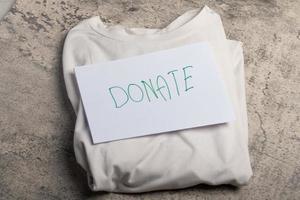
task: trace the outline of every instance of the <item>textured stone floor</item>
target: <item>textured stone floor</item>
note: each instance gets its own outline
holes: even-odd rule
[[[160,199],[300,199],[300,69],[300,0],[275,1],[271,0],[234,1],[230,0],[207,1],[179,0],[120,1],[97,0],[37,0],[33,1],[17,0],[16,4],[0,24],[0,199]],[[238,189],[228,186],[211,187],[202,185],[184,190],[155,192],[138,195],[127,195],[89,192],[85,175],[76,163],[72,147],[72,139],[75,117],[65,91],[61,68],[61,55],[64,38],[69,29],[83,19],[99,14],[105,22],[111,24],[119,23],[133,27],[163,27],[179,15],[192,8],[201,7],[206,4],[219,13],[222,17],[228,38],[242,41],[244,45],[248,113],[249,121],[249,145],[254,175],[248,185]]]

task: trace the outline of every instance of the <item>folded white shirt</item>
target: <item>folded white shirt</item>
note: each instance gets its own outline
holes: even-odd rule
[[[181,188],[187,187],[202,183],[213,185],[222,184],[244,185],[252,175],[248,150],[248,134],[244,79],[244,63],[241,42],[226,39],[222,23],[219,15],[205,6],[202,10],[198,9],[188,11],[176,19],[166,27],[162,29],[129,28],[119,25],[109,26],[103,23],[98,16],[85,20],[70,30],[65,41],[63,53],[63,70],[67,92],[70,100],[77,116],[74,138],[74,149],[77,161],[87,172],[89,185],[92,190],[97,191],[125,192],[129,193]],[[84,65],[123,58],[180,46],[187,44],[202,41],[208,41],[213,48],[219,72],[224,81],[228,93],[233,104],[236,120],[228,123],[201,127],[169,133],[164,133],[97,144],[93,144],[81,101],[74,74],[74,67]]]

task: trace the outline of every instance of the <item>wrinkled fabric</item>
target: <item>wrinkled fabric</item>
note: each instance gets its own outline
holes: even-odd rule
[[[177,18],[166,27],[161,29],[129,28],[119,25],[110,26],[103,23],[98,16],[85,20],[70,30],[66,38],[63,51],[63,72],[68,95],[77,116],[74,134],[74,149],[77,161],[85,170],[88,176],[88,184],[93,191],[103,191],[133,193],[169,189],[183,188],[202,183],[213,185],[223,184],[242,185],[247,183],[252,174],[249,158],[248,147],[248,134],[246,104],[244,82],[244,62],[241,42],[227,40],[220,17],[220,16],[206,6],[202,9],[196,9],[188,11]],[[74,75],[74,67],[134,56],[202,41],[208,41],[213,48],[215,58],[218,65],[218,71],[223,79],[235,112],[236,120],[232,122],[190,129],[115,141],[97,144],[92,143],[91,137]]]

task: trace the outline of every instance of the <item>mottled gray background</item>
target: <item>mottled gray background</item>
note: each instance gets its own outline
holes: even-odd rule
[[[154,198],[159,199],[300,199],[300,125],[299,121],[300,105],[300,0],[258,0],[246,1],[220,0],[216,1],[170,0],[129,1],[89,0],[33,0],[17,0],[16,4],[0,23],[0,199],[150,199]],[[86,177],[76,163],[72,147],[72,139],[75,117],[67,98],[62,75],[61,57],[63,42],[68,30],[82,20],[91,16],[100,15],[105,22],[111,24],[119,23],[133,27],[149,27],[156,28],[164,26],[181,14],[192,8],[201,7],[206,4],[219,13],[222,17],[228,38],[242,41],[244,45],[248,115],[249,119],[249,145],[254,175],[248,185],[239,189],[229,186],[210,187],[202,185],[187,189],[174,191],[153,192],[140,195],[127,195],[90,192],[87,186]]]

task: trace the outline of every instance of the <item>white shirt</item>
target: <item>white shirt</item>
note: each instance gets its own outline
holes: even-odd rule
[[[141,192],[158,190],[182,188],[202,183],[214,185],[225,184],[241,185],[247,183],[252,174],[249,158],[248,147],[248,134],[244,79],[244,66],[241,42],[227,40],[220,17],[217,13],[205,6],[202,10],[198,9],[188,11],[176,19],[166,27],[162,29],[129,28],[119,25],[109,26],[104,24],[98,16],[85,20],[70,30],[66,39],[63,52],[63,70],[67,92],[77,117],[74,136],[74,148],[77,162],[87,171],[90,188],[95,191],[130,192]],[[74,75],[74,67],[133,56],[170,48],[201,41],[208,41],[213,49],[220,73],[224,81],[234,107],[234,111],[237,119],[233,122],[179,131],[171,134],[165,133],[97,144],[93,145]]]

